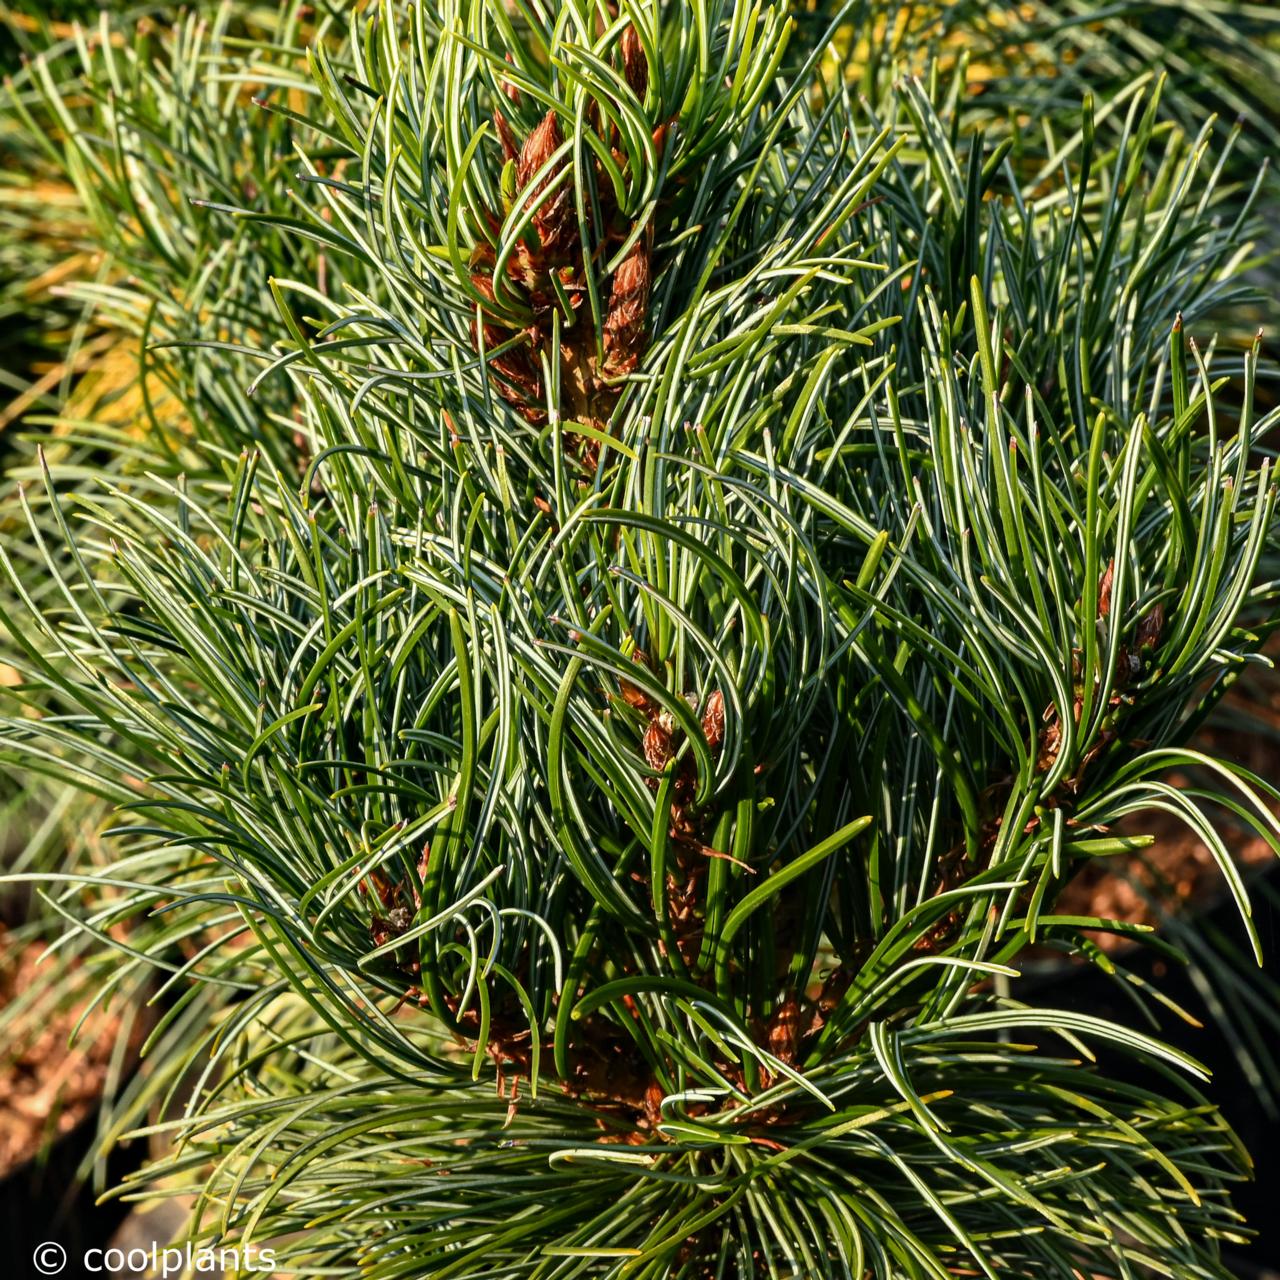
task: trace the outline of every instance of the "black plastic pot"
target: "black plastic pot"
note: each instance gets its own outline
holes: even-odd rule
[[[79,1275],[77,1260],[89,1249],[104,1246],[132,1207],[115,1199],[97,1206],[93,1189],[78,1181],[78,1173],[95,1145],[99,1116],[96,1111],[53,1142],[42,1156],[28,1161],[0,1180],[0,1234],[16,1274],[25,1275],[36,1247],[49,1241],[63,1246],[70,1260],[64,1275]],[[140,1166],[146,1150],[144,1141],[128,1146],[118,1146],[107,1159],[107,1185],[112,1186]]]
[[[1228,1260],[1236,1280],[1280,1280],[1280,1273],[1267,1268],[1262,1268],[1246,1261],[1230,1258]]]

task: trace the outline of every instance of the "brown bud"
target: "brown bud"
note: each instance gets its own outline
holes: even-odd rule
[[[540,201],[540,197],[559,172],[559,167],[544,176],[530,188],[532,179],[548,162],[562,141],[558,120],[554,110],[549,110],[538,125],[527,137],[517,159],[517,181],[521,192],[527,191],[527,206],[535,206],[533,222],[543,249],[548,256],[555,258],[563,256],[576,241],[577,227],[571,190],[563,185],[548,199]]]
[[[651,706],[647,695],[635,685],[624,679],[619,679],[619,685],[622,698],[628,705],[638,710],[645,711]]]
[[[530,345],[526,343],[512,348],[497,356],[490,356],[487,361],[492,384],[500,396],[516,407],[524,418],[532,424],[539,424],[547,418],[544,406],[544,386],[541,365]],[[473,320],[472,337],[478,351],[481,337],[486,351],[491,352],[513,336],[512,332],[495,323],[486,321],[479,325]],[[473,286],[487,299],[494,297],[491,279],[482,273],[474,273],[471,277]]]
[[[614,274],[605,325],[605,351],[609,372],[614,375],[632,371],[638,362],[641,351],[643,332],[647,318],[651,282],[649,249],[641,239],[633,247]]]
[[[1111,605],[1114,571],[1114,559],[1108,563],[1108,567],[1100,580],[1098,588],[1098,615],[1100,619],[1105,619],[1109,616]]]
[[[361,892],[367,893],[371,890],[376,894],[379,901],[384,908],[389,907],[395,897],[395,888],[385,872],[379,869],[374,869],[359,883]]]
[[[721,691],[717,690],[711,694],[702,718],[702,730],[710,749],[716,752],[723,742],[725,727],[725,717],[724,698]]]
[[[655,770],[662,770],[672,757],[670,730],[665,726],[661,717],[656,717],[650,723],[643,736],[642,747],[646,762]]]
[[[630,706],[641,711],[649,711],[652,705],[649,697],[643,690],[624,678],[619,678],[619,685],[621,694],[625,702]],[[633,662],[647,669],[647,662],[642,650],[636,650],[633,655]]]
[[[521,189],[527,186],[534,174],[545,165],[561,142],[558,120],[554,110],[549,110],[541,121],[527,137],[519,153],[517,172],[517,179]]]
[[[647,87],[648,73],[647,61],[641,43],[633,25],[628,25],[621,38],[621,50],[624,76],[629,86],[638,99],[643,101]]]
[[[371,918],[369,929],[371,938],[376,946],[381,946],[404,934],[412,924],[413,913],[404,907],[396,907],[391,909],[387,917],[375,915]]]
[[[1153,649],[1157,647],[1161,640],[1164,628],[1165,618],[1163,604],[1157,603],[1151,611],[1143,617],[1139,624],[1137,634],[1137,647],[1140,651]]]
[[[1059,753],[1062,735],[1061,726],[1055,705],[1050,703],[1044,714],[1045,727],[1041,732],[1038,739],[1037,770],[1046,773],[1053,765]]]

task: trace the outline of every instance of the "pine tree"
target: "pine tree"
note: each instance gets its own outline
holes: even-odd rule
[[[1038,58],[1027,31],[991,35],[978,5],[952,5],[917,30],[883,2],[799,14],[780,1],[383,0],[362,10],[239,5],[76,32],[31,62],[10,94],[14,118],[76,182],[115,269],[81,294],[138,337],[140,402],[134,430],[61,423],[24,465],[0,553],[6,658],[21,674],[0,729],[4,759],[110,806],[108,857],[27,873],[85,948],[100,1000],[150,998],[162,1011],[125,1119],[197,1084],[135,1194],[195,1193],[194,1243],[273,1246],[283,1272],[400,1277],[1228,1277],[1219,1249],[1244,1231],[1229,1195],[1249,1167],[1192,1058],[1133,1023],[1041,1006],[1021,966],[1031,948],[1114,968],[1090,934],[1146,936],[1142,928],[1055,911],[1058,892],[1085,862],[1147,845],[1140,817],[1162,809],[1184,818],[1214,853],[1261,959],[1227,819],[1280,846],[1275,787],[1190,742],[1276,623],[1274,501],[1250,282],[1263,141],[1195,117],[1193,88],[1280,24],[1242,8],[1188,79],[1135,78],[1104,23],[1084,68],[976,92],[956,31],[989,57]],[[1259,73],[1220,82],[1228,106],[1274,92]],[[1128,982],[1140,1010],[1161,994]]]

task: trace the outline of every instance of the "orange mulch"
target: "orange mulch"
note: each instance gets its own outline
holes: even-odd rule
[[[103,1091],[120,1024],[118,1016],[95,1011],[69,1050],[68,1041],[84,1007],[80,1008],[49,1010],[41,1007],[39,1014],[9,1029],[9,1041],[0,1047],[0,1178],[38,1153],[46,1142],[73,1129],[82,1120],[91,1115]],[[13,948],[0,926],[0,1009],[46,979],[45,968],[37,963],[45,948],[40,942]]]
[[[1150,812],[1122,825],[1122,834],[1155,834],[1158,842],[1139,854],[1088,863],[1064,889],[1056,905],[1057,912],[1152,925],[1158,921],[1150,897],[1159,898],[1170,911],[1189,904],[1204,905],[1226,892],[1225,880],[1208,847],[1181,822],[1164,812]],[[1262,672],[1240,682],[1243,687],[1227,696],[1224,706],[1247,714],[1261,731],[1240,730],[1216,725],[1199,733],[1193,747],[1232,760],[1272,784],[1280,777],[1280,683],[1272,672]],[[1228,829],[1222,835],[1238,866],[1248,871],[1274,862],[1276,856],[1263,838]],[[1104,950],[1114,952],[1132,944],[1115,934],[1090,934]],[[1166,779],[1175,787],[1186,785],[1187,779],[1176,774]],[[1280,646],[1270,644],[1268,650],[1275,653]]]

